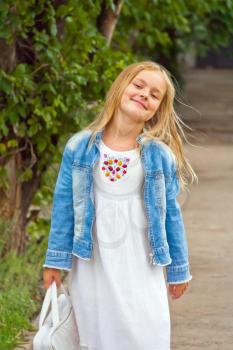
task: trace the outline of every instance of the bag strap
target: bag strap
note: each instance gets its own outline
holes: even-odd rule
[[[54,281],[51,286],[52,290],[52,295],[51,293],[52,301],[52,317],[53,327],[57,325],[59,323],[59,319],[58,304],[58,300],[57,289],[56,282]]]
[[[57,289],[55,281],[48,287],[48,288],[46,292],[41,311],[39,321],[39,329],[43,326],[44,322],[50,308],[50,307],[52,303],[52,322],[53,326],[57,324],[59,321],[58,309],[57,298]]]
[[[64,293],[68,300],[71,306],[72,306],[72,303],[70,295],[67,291],[62,283],[61,282],[60,288],[63,293]]]
[[[39,321],[39,329],[41,328],[44,322],[44,321],[49,309],[51,301],[51,287],[50,285],[48,289],[47,289],[45,297],[43,302],[41,311]]]
[[[48,287],[43,303],[40,315],[39,322],[39,330],[43,325],[49,309],[51,304],[52,316],[52,320],[53,326],[56,326],[59,322],[58,300],[58,299],[56,282],[54,280],[51,285]],[[66,295],[68,302],[72,305],[71,299],[63,284],[61,282],[60,288],[65,295]]]

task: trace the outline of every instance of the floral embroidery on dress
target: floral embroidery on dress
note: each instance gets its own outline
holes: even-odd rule
[[[120,180],[123,176],[127,174],[127,170],[130,159],[130,158],[122,156],[117,157],[104,153],[104,160],[103,160],[101,168],[105,176],[112,182]]]

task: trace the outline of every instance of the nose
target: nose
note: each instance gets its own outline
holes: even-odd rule
[[[147,99],[148,97],[149,91],[146,89],[144,89],[140,91],[140,97],[145,98]]]
[[[145,94],[140,94],[140,98],[144,100],[147,100],[148,98],[149,97]]]

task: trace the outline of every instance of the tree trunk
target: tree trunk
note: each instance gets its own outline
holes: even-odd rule
[[[101,11],[97,19],[97,27],[100,32],[105,36],[107,40],[107,44],[110,45],[112,38],[112,36],[120,14],[122,6],[122,1],[118,0],[114,0],[115,9],[114,11],[109,7],[107,6],[106,1],[103,1],[103,5],[102,6]]]
[[[33,171],[34,173],[33,178],[26,182],[21,182],[18,175],[24,170],[24,162],[22,153],[15,153],[5,165],[8,177],[8,190],[1,189],[0,198],[0,216],[8,222],[10,223],[10,230],[11,234],[4,247],[3,255],[10,250],[14,250],[18,255],[24,253],[27,240],[26,232],[27,216],[30,205],[35,194],[39,188],[40,184],[41,174],[36,173],[35,168]]]
[[[27,240],[26,229],[27,222],[29,221],[28,214],[31,203],[35,194],[39,188],[42,175],[46,169],[42,169],[38,170],[37,159],[33,146],[33,142],[27,138],[19,138],[18,135],[14,135],[14,131],[10,130],[9,135],[0,142],[4,142],[13,137],[17,138],[19,144],[25,143],[25,146],[21,147],[13,154],[0,157],[0,166],[5,168],[7,172],[7,188],[0,188],[0,216],[10,227],[7,231],[7,237],[4,237],[5,243],[3,251],[0,254],[4,255],[8,250],[13,250],[20,254],[24,252]],[[17,38],[9,46],[4,40],[0,38],[0,68],[6,72],[11,72],[18,64],[23,63],[33,66],[36,60],[36,54],[34,49],[33,32],[27,34],[27,38]],[[48,23],[42,21],[43,13],[39,13],[35,19],[35,26],[38,31],[47,30]],[[33,174],[31,179],[23,182],[19,178],[22,173],[26,168],[30,168]],[[57,22],[58,32],[58,38],[63,32],[65,20],[60,18]],[[67,0],[54,0],[53,5],[55,9],[61,5],[67,2]],[[5,232],[0,232],[1,236]],[[30,116],[25,117],[30,119]],[[57,143],[57,137],[55,137]]]
[[[0,68],[4,69],[4,71],[8,72],[12,71],[15,67],[17,63],[16,52],[16,46],[14,41],[11,45],[6,44],[6,42],[2,39],[0,37],[0,53],[1,51],[0,60]]]
[[[22,254],[24,251],[26,243],[26,218],[29,207],[33,197],[39,186],[40,176],[34,176],[29,182],[21,182],[18,177],[32,160],[32,143],[28,140],[22,148],[11,155],[2,156],[0,160],[0,165],[6,169],[7,175],[7,189],[3,188],[0,188],[0,217],[8,224],[7,237],[4,237],[4,247],[1,253],[3,255],[12,249],[18,254]],[[0,68],[7,72],[11,72],[15,68],[17,64],[25,61],[20,48],[19,42],[15,42],[10,45],[7,44],[0,38],[0,49],[2,53],[0,60]],[[32,63],[33,59],[33,47],[27,46],[30,51],[30,62],[26,63]],[[15,136],[14,135],[11,129],[8,138]],[[4,231],[0,233],[4,236]],[[29,57],[29,55],[25,55],[25,57]]]

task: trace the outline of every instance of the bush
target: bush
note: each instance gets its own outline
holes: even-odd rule
[[[44,293],[44,289],[42,283],[42,268],[47,243],[48,221],[39,218],[28,226],[29,240],[25,254],[21,256],[17,256],[15,252],[11,252],[1,258],[0,273],[0,278],[1,282],[0,287],[0,349],[9,350],[22,343],[24,339],[24,332],[33,329],[31,323],[32,319],[37,315],[40,310]],[[9,225],[2,220],[0,225],[2,234],[0,244],[0,253],[1,247],[5,245],[5,241],[9,230]]]

